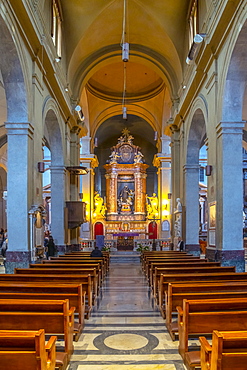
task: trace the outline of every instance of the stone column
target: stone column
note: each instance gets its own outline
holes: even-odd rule
[[[80,131],[78,127],[74,127],[72,131],[71,129],[70,136],[70,157],[71,163],[76,166],[79,166],[80,152],[79,131]],[[78,201],[79,199],[79,191],[80,193],[79,184],[79,177],[82,175],[77,175],[71,171],[70,176],[70,200],[73,201]],[[78,226],[77,228],[71,229],[70,232],[70,244],[73,244],[73,250],[77,249],[79,248],[78,239],[80,235],[80,229]]]
[[[59,251],[65,251],[65,226],[68,227],[65,224],[65,194],[66,174],[66,170],[64,166],[50,166],[51,174],[51,233],[54,239],[54,241],[57,246]]]
[[[200,255],[199,234],[199,168],[200,168],[199,164],[188,164],[184,166],[184,180],[185,190],[184,199],[186,212],[185,217],[185,240],[186,250],[196,255]],[[184,214],[181,216],[184,217]]]
[[[8,140],[8,161],[7,184],[7,213],[8,235],[8,248],[6,258],[6,273],[13,273],[15,267],[27,267],[31,261],[31,255],[29,233],[29,218],[28,214],[32,199],[31,196],[32,192],[33,158],[33,126],[29,123],[11,123],[7,122],[5,126],[7,130]]]
[[[243,185],[242,162],[242,139],[244,122],[221,122],[216,126],[217,134],[217,163],[216,174],[217,178],[216,187],[216,250],[207,250],[206,256],[212,259],[212,253],[215,253],[216,260],[221,261],[223,265],[235,265],[237,271],[245,271],[245,265],[243,243]]]

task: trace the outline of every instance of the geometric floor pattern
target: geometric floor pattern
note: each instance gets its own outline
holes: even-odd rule
[[[184,370],[183,363],[177,349],[178,344],[177,340],[173,342],[167,332],[163,319],[158,311],[152,305],[147,285],[141,270],[139,259],[130,257],[122,256],[118,256],[118,259],[111,258],[110,269],[103,288],[102,289],[102,296],[90,319],[86,321],[84,330],[78,342],[74,343],[75,350],[72,356],[68,370],[145,370],[157,369],[168,370]]]

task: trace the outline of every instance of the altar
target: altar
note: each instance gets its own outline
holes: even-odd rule
[[[134,246],[134,236],[139,236],[139,233],[129,232],[120,232],[118,233],[114,233],[113,235],[114,237],[117,236],[117,249],[120,250],[133,250]]]

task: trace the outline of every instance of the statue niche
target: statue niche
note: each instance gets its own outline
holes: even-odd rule
[[[118,212],[119,214],[123,213],[124,214],[129,213],[127,214],[133,213],[134,207],[134,190],[128,189],[130,188],[126,185],[124,185],[124,186],[120,192],[118,198]]]
[[[133,144],[134,138],[126,127],[122,132],[122,134],[118,139],[117,145],[111,148],[111,152],[108,163],[104,167],[106,170],[106,187],[107,209],[107,220],[114,220],[118,221],[125,220],[145,220],[145,215],[146,211],[145,207],[146,179],[146,170],[148,166],[144,162],[144,157],[141,152],[141,148]]]

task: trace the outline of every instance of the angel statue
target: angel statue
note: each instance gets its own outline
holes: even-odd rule
[[[142,157],[143,158],[144,157],[142,153],[139,151],[135,154],[134,161],[134,163],[143,163]]]
[[[111,155],[109,156],[111,159],[109,163],[111,164],[116,163],[117,163],[118,158],[120,158],[120,154],[119,156],[116,151],[112,151]]]

